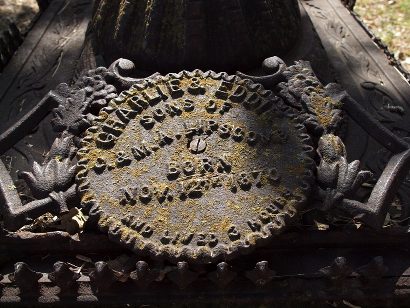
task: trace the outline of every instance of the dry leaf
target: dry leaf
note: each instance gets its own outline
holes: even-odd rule
[[[314,223],[317,230],[322,230],[320,231],[328,230],[330,228],[328,224],[321,223],[315,220],[314,219]]]
[[[84,227],[85,222],[87,221],[88,217],[83,214],[81,210],[82,209],[75,208],[71,208],[68,213],[61,216],[61,226],[60,228],[66,231],[70,234],[72,235],[74,234],[81,233]]]

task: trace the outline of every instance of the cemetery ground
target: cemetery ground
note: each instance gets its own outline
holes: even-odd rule
[[[374,33],[378,37],[382,39],[382,40],[402,63],[407,70],[410,71],[410,0],[357,0],[355,10]]]

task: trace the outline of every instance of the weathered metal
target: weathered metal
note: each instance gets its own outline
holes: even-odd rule
[[[98,217],[99,227],[111,237],[137,253],[148,253],[151,257],[173,260],[185,259],[202,263],[238,255],[240,251],[248,250],[287,226],[309,196],[310,184],[313,180],[310,139],[302,123],[290,107],[286,106],[278,96],[247,80],[221,73],[195,71],[185,72],[145,80],[120,95],[101,111],[93,126],[88,129],[79,151],[77,180],[84,207],[92,207],[91,212]]]
[[[409,106],[405,98],[410,95],[410,86],[388,61],[364,28],[339,0],[300,0],[302,26],[294,49],[286,54],[284,60],[277,57],[266,58],[261,68],[253,64],[250,71],[234,65],[237,77],[200,71],[162,76],[141,71],[139,62],[120,59],[107,68],[95,68],[102,58],[93,52],[90,36],[84,39],[90,5],[88,0],[62,1],[56,0],[51,2],[0,78],[0,125],[3,133],[0,138],[0,149],[4,163],[0,164],[0,205],[3,223],[0,238],[0,305],[19,302],[25,305],[44,303],[66,305],[75,302],[106,304],[127,304],[192,303],[271,304],[333,301],[357,304],[402,304],[409,301],[409,209]],[[296,207],[297,213],[291,220],[272,214],[271,221],[279,221],[287,230],[273,228],[266,233],[271,240],[262,246],[244,242],[240,249],[248,249],[248,255],[221,253],[229,256],[218,261],[211,232],[196,235],[187,248],[207,247],[204,254],[179,253],[181,237],[165,234],[158,245],[165,253],[149,252],[145,255],[136,247],[132,235],[143,233],[146,226],[162,215],[153,215],[145,223],[120,216],[120,207],[145,216],[152,209],[176,210],[177,215],[168,219],[176,225],[160,223],[156,226],[186,231],[191,220],[179,218],[191,215],[203,216],[206,209],[216,209],[205,202],[213,198],[220,204],[237,201],[241,195],[258,200],[260,191],[276,194],[277,184],[243,190],[237,180],[237,193],[219,187],[193,193],[184,200],[177,198],[160,203],[154,191],[149,201],[130,190],[146,178],[152,178],[154,184],[164,183],[171,189],[185,171],[177,169],[182,153],[192,159],[222,152],[235,153],[234,145],[245,145],[238,153],[259,147],[240,140],[232,129],[229,138],[223,139],[218,132],[206,133],[206,129],[189,131],[192,118],[223,119],[223,124],[240,123],[247,128],[264,116],[248,110],[249,105],[234,103],[223,93],[212,103],[204,105],[216,94],[220,82],[249,85],[254,93],[271,93],[274,104],[262,105],[271,99],[261,99],[261,106],[273,106],[285,115],[277,121],[305,126],[311,148],[301,146],[297,134],[288,134],[287,144],[279,133],[274,148],[269,142],[259,149],[290,152],[285,159],[272,160],[268,155],[238,155],[251,166],[278,164],[281,170],[297,166],[311,170],[315,167],[312,161],[305,166],[293,158],[296,154],[314,157],[316,170],[309,183],[312,193],[306,192],[305,208]],[[74,155],[84,158],[90,153],[79,149],[93,145],[96,127],[119,137],[112,149],[93,148],[111,161],[100,174],[93,171],[105,167],[101,160],[94,166],[86,159],[80,159],[76,172],[81,188],[74,182],[73,171],[77,161]],[[140,114],[124,111],[124,105],[134,106],[131,98],[155,85],[163,89],[160,102],[144,104]],[[90,209],[91,202],[80,203],[78,189],[87,201],[87,190],[96,192],[95,202],[105,191],[124,194],[116,205]],[[239,203],[239,210],[225,211],[220,220],[216,210],[209,215],[217,226],[224,219],[247,220],[257,202]],[[158,145],[150,155],[137,161],[130,148],[143,139]],[[176,76],[182,81],[183,97],[174,99],[163,84],[166,78]],[[104,227],[103,217],[117,216],[130,226],[121,229]],[[169,107],[187,98],[195,102],[193,111]],[[281,177],[282,185],[296,187],[293,171]],[[231,173],[214,171],[219,176],[236,175],[237,159],[231,165]],[[250,233],[262,223],[256,221],[243,229]],[[169,170],[170,153],[174,153],[175,169]],[[215,179],[208,170],[196,177]],[[200,83],[192,81],[199,76],[207,91],[203,95]],[[175,138],[179,128],[192,133]],[[150,167],[137,174],[123,172],[139,170],[137,166]],[[116,156],[116,150],[130,154],[131,163],[124,155]],[[204,115],[195,114],[197,106],[203,106]],[[153,232],[150,237],[138,236],[146,241],[156,240]],[[195,206],[181,209],[188,201],[193,201]],[[208,221],[201,223],[201,227],[212,228]],[[268,118],[267,127],[278,125]],[[110,237],[98,231],[100,224]],[[107,123],[109,119],[119,120],[115,125]],[[284,199],[293,197],[283,190]],[[231,102],[230,108],[217,109]],[[348,93],[334,83],[336,79]],[[218,199],[212,195],[219,188]],[[160,136],[158,130],[169,130]],[[292,114],[296,120],[286,118]],[[111,185],[100,184],[117,181]]]
[[[385,288],[387,284],[397,281],[398,285],[392,291],[406,294],[409,289],[404,280],[400,280],[397,275],[408,269],[401,267],[405,256],[396,257],[391,253],[385,253],[372,258],[373,249],[366,255],[357,255],[357,249],[353,256],[337,255],[331,250],[326,249],[320,253],[307,253],[307,251],[286,251],[288,260],[279,259],[277,255],[278,251],[260,251],[261,257],[248,259],[245,263],[231,262],[222,262],[199,270],[183,261],[171,266],[142,261],[136,258],[121,256],[110,261],[83,261],[65,256],[58,257],[66,261],[51,262],[31,261],[29,265],[23,262],[7,265],[7,269],[2,272],[1,296],[0,300],[2,304],[11,303],[21,300],[25,303],[58,303],[63,304],[72,299],[86,303],[101,301],[108,303],[157,303],[159,291],[163,301],[183,302],[185,292],[189,292],[191,300],[206,303],[223,300],[231,302],[242,303],[247,301],[275,303],[288,300],[291,295],[297,302],[316,297],[348,300],[372,301],[371,294],[377,292],[387,300],[393,300],[389,294],[393,289]],[[296,260],[301,253],[305,253],[306,257],[301,259],[298,267],[285,265],[290,260]],[[118,267],[118,260],[129,260],[133,265],[124,270]],[[16,286],[25,292],[17,293]],[[214,283],[223,280],[224,284]],[[147,285],[142,282],[146,278]],[[348,250],[338,250],[344,253]],[[56,278],[64,276],[63,280]],[[24,287],[30,286],[29,291]]]

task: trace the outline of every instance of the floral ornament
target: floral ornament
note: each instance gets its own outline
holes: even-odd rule
[[[343,121],[342,100],[347,93],[340,87],[336,84],[323,85],[314,74],[312,69],[309,63],[304,61],[297,61],[294,66],[287,67],[283,74],[287,81],[279,83],[277,87],[278,95],[288,104],[292,107],[300,111],[300,116],[309,132],[318,137],[324,134],[340,132]]]
[[[319,193],[323,201],[323,208],[327,210],[341,204],[344,198],[353,198],[360,186],[369,179],[373,174],[369,171],[360,171],[360,162],[357,160],[348,164],[346,150],[344,145],[340,138],[331,134],[327,134],[320,138],[318,146],[318,154],[321,160],[317,170],[317,176],[320,188]]]
[[[74,139],[73,135],[65,133],[63,133],[60,138],[56,138],[51,147],[49,152],[48,152],[45,160],[46,162],[52,159],[62,160],[63,159],[73,159],[77,150],[77,147],[75,146]]]
[[[54,117],[51,123],[55,131],[62,131],[67,130],[72,133],[77,134],[89,127],[93,117],[91,115],[87,115],[85,111],[87,107],[85,102],[86,96],[85,90],[80,90],[74,94],[70,97],[65,100],[63,104],[54,109],[53,112]]]
[[[51,192],[65,191],[72,185],[76,168],[69,159],[60,160],[55,158],[50,160],[43,165],[34,162],[33,167],[33,172],[22,172],[21,176],[26,182],[35,198],[40,199],[48,197]]]
[[[75,135],[81,134],[84,130],[90,126],[92,121],[99,112],[101,108],[106,106],[110,100],[117,97],[117,90],[112,84],[108,84],[106,79],[114,79],[113,74],[109,72],[106,68],[98,68],[88,72],[83,76],[71,87],[66,84],[60,84],[55,91],[63,98],[62,102],[58,107],[53,109],[53,113],[54,117],[52,121],[53,129],[58,132],[67,131]]]

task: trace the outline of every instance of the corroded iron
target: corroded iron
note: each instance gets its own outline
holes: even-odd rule
[[[109,290],[112,285],[116,280],[114,271],[108,266],[107,262],[101,261],[99,261],[95,263],[95,270],[90,273],[90,280],[97,293],[102,291]]]
[[[208,262],[215,259],[230,258],[254,247],[285,228],[304,203],[310,192],[310,182],[313,178],[310,139],[302,123],[277,95],[250,81],[222,73],[194,71],[185,72],[149,79],[124,92],[101,111],[93,126],[88,129],[82,143],[83,148],[78,151],[78,167],[77,180],[82,197],[83,207],[92,206],[91,214],[97,216],[100,229],[108,233],[111,238],[138,253],[145,252],[153,257],[173,260],[186,259],[196,262]]]
[[[248,261],[244,266],[223,262],[199,270],[189,266],[187,262],[178,262],[176,266],[160,265],[153,269],[144,261],[139,261],[130,269],[130,279],[120,279],[105,261],[101,261],[91,264],[89,271],[78,268],[75,272],[67,262],[59,261],[53,264],[43,259],[40,263],[32,261],[28,264],[21,262],[14,263],[14,272],[11,266],[0,278],[0,304],[14,303],[24,300],[25,303],[58,303],[63,306],[68,299],[75,299],[80,302],[104,301],[111,297],[117,302],[121,298],[128,302],[132,299],[146,301],[146,295],[156,298],[160,289],[166,299],[176,292],[180,298],[182,292],[189,292],[191,296],[211,295],[213,299],[218,297],[222,290],[215,288],[214,282],[222,289],[234,290],[245,288],[259,292],[264,295],[264,300],[275,301],[283,294],[287,294],[285,298],[311,296],[319,297],[334,296],[332,292],[340,292],[349,299],[355,297],[355,287],[364,299],[375,291],[384,295],[388,293],[382,281],[389,281],[394,274],[397,260],[390,255],[390,260],[393,270],[385,266],[383,257],[346,259],[346,257],[331,257],[325,253],[317,260],[318,256],[300,259],[301,263],[308,267],[297,274],[294,268],[283,269],[288,262],[273,252],[268,261]],[[406,291],[408,287],[402,281],[397,289]],[[290,257],[295,261],[299,258],[296,253]],[[316,265],[324,268],[317,270],[312,270]],[[290,287],[295,295],[288,294]],[[238,293],[233,292],[231,296],[238,297]],[[161,284],[167,287],[161,289]],[[309,281],[308,285],[302,282]],[[394,281],[398,278],[393,276]]]
[[[136,264],[136,269],[130,273],[129,277],[135,283],[137,287],[141,289],[145,289],[146,288],[160,276],[160,270],[156,269],[151,269],[148,264],[144,261],[138,261]]]
[[[262,261],[257,263],[254,269],[246,272],[246,277],[252,281],[253,283],[259,287],[263,287],[271,281],[274,277],[276,273],[272,270],[269,267],[269,262],[267,261]]]
[[[19,262],[14,265],[14,269],[15,269],[13,273],[9,275],[9,280],[16,285],[23,291],[27,293],[38,292],[38,282],[42,275],[41,273],[32,270],[25,262]]]
[[[198,279],[199,274],[195,272],[190,270],[189,265],[187,262],[183,261],[184,262],[178,262],[176,268],[171,271],[167,274],[168,279],[174,283],[182,290],[186,289],[188,287]]]
[[[216,267],[215,271],[208,274],[207,277],[215,284],[220,288],[224,288],[236,278],[237,274],[236,272],[232,270],[229,264],[225,262],[220,262]]]
[[[68,264],[64,262],[59,261],[55,263],[54,263],[53,267],[54,271],[48,274],[48,279],[53,283],[59,287],[61,291],[61,293],[67,292],[71,290],[77,279],[79,279],[81,275],[78,273],[73,271]]]

